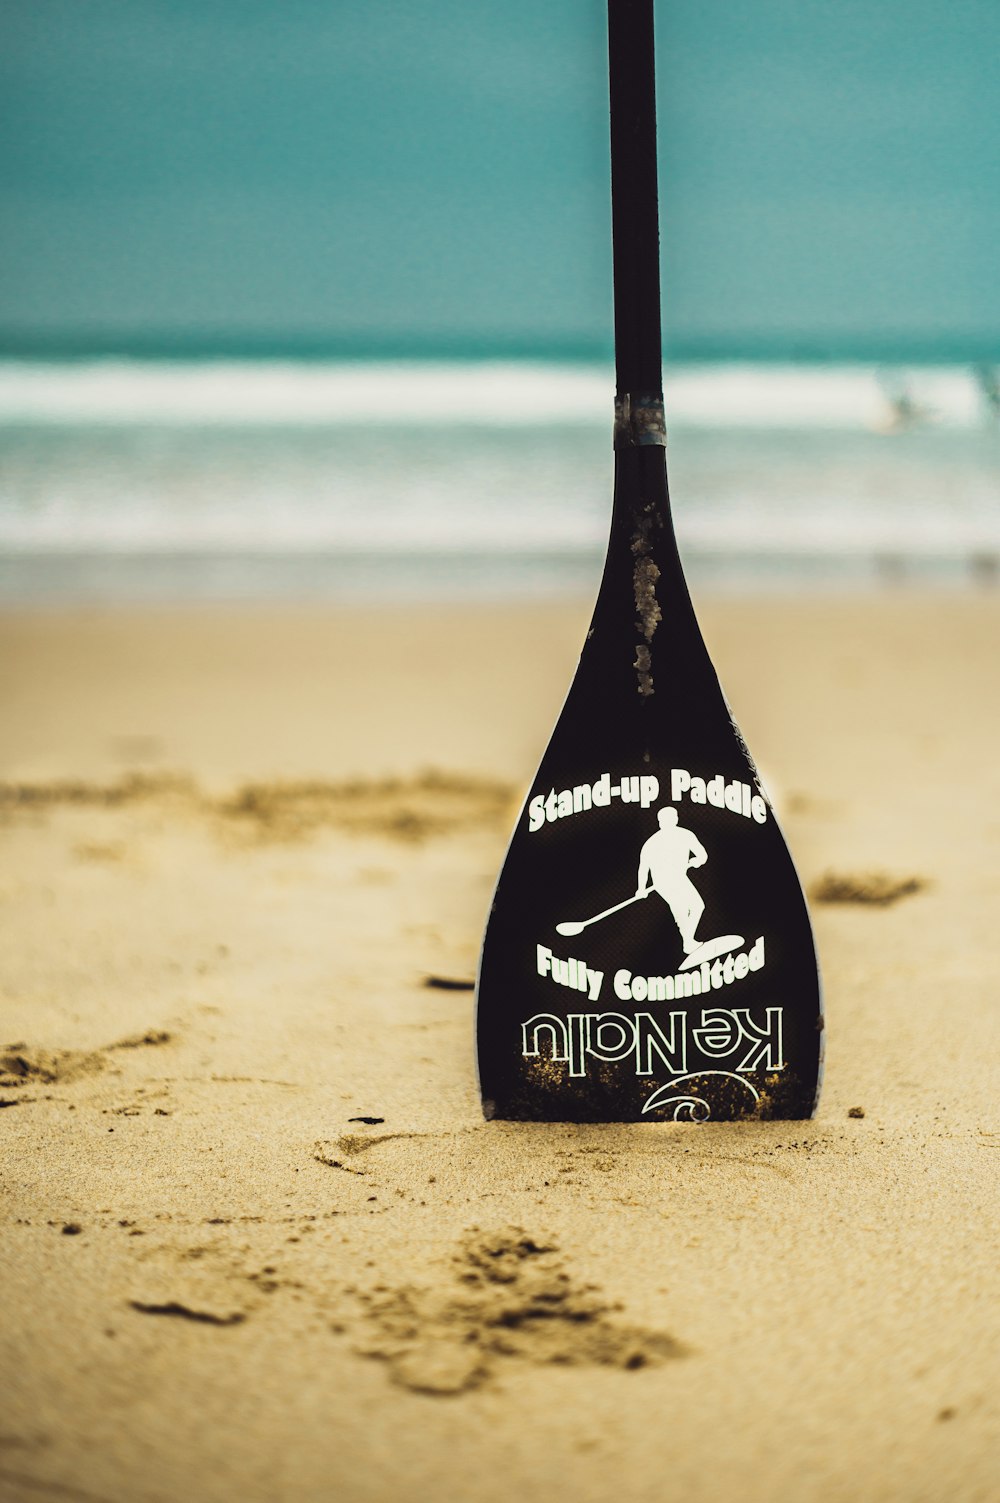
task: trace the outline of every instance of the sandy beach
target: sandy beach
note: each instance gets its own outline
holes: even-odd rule
[[[827,998],[827,1074],[813,1122],[559,1126],[483,1122],[474,1072],[471,980],[489,896],[511,824],[572,672],[589,607],[18,613],[0,617],[0,894],[4,935],[0,968],[0,1499],[111,1503],[420,1503],[630,1499],[634,1503],[989,1503],[1000,1494],[1000,1122],[996,1102],[997,901],[1000,896],[1000,604],[994,595],[709,601],[699,613],[728,698],[768,781],[812,905]]]

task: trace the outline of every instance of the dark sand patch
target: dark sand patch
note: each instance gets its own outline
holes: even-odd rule
[[[366,1171],[354,1168],[345,1164],[339,1159],[331,1156],[326,1150],[325,1144],[317,1143],[313,1158],[322,1165],[355,1175],[364,1176]]]
[[[49,1084],[65,1083],[98,1073],[106,1068],[107,1062],[103,1051],[83,1051],[67,1049],[49,1049],[23,1044],[12,1044],[4,1047],[0,1053],[0,1086],[8,1087],[30,1082]]]
[[[474,990],[475,986],[474,979],[448,977],[430,974],[424,978],[424,986],[428,988],[445,990],[464,991]]]
[[[470,1228],[450,1262],[450,1278],[444,1288],[403,1287],[391,1290],[378,1287],[362,1295],[367,1331],[355,1349],[359,1354],[385,1360],[394,1382],[413,1391],[436,1395],[453,1395],[479,1387],[492,1377],[505,1359],[537,1364],[594,1365],[632,1370],[660,1364],[686,1351],[672,1336],[613,1319],[619,1307],[606,1301],[594,1286],[573,1281],[556,1247],[537,1241],[517,1227],[488,1232]]]
[[[119,808],[149,800],[173,797],[186,801],[198,797],[196,785],[190,777],[176,774],[153,774],[127,773],[111,784],[100,784],[78,779],[60,779],[39,783],[17,782],[0,783],[0,814],[11,815],[19,812],[42,811],[61,806],[100,808]]]
[[[377,1134],[366,1134],[354,1133],[342,1134],[337,1140],[337,1148],[346,1155],[353,1155],[365,1152],[376,1145],[399,1139],[413,1139],[439,1135],[404,1131],[400,1132]]]
[[[176,1317],[199,1323],[223,1327],[236,1325],[244,1322],[247,1318],[245,1312],[237,1311],[221,1314],[210,1310],[194,1308],[179,1301],[173,1300],[160,1303],[153,1303],[132,1299],[128,1304],[134,1309],[145,1314]]]
[[[141,1034],[131,1035],[93,1051],[66,1049],[49,1049],[24,1043],[17,1043],[0,1046],[0,1087],[18,1086],[31,1081],[47,1084],[63,1084],[102,1072],[109,1064],[107,1057],[112,1051],[162,1045],[170,1042],[173,1036],[165,1030],[150,1029]]]
[[[493,779],[429,770],[414,777],[378,780],[250,782],[239,786],[229,796],[213,797],[201,791],[194,780],[186,775],[129,773],[110,785],[65,779],[48,783],[0,783],[0,818],[12,818],[21,813],[42,813],[62,806],[116,809],[142,804],[169,804],[192,815],[212,820],[220,833],[256,841],[288,842],[302,839],[325,827],[361,834],[380,834],[403,841],[418,841],[478,824],[499,824],[508,818],[511,793],[510,785]],[[110,845],[88,847],[87,859],[109,859]]]
[[[815,902],[822,904],[855,904],[888,907],[904,898],[924,890],[928,885],[927,879],[919,876],[900,877],[878,872],[859,874],[827,873],[812,885],[809,896]]]
[[[172,1042],[173,1036],[169,1031],[158,1029],[149,1029],[142,1033],[127,1036],[106,1047],[110,1050],[134,1049],[144,1047],[158,1047]]]
[[[327,825],[358,833],[376,833],[407,841],[416,841],[476,824],[498,822],[506,813],[510,796],[509,785],[494,780],[430,771],[413,778],[372,781],[358,779],[342,782],[250,783],[215,805],[215,813],[256,838],[286,840],[299,838]]]

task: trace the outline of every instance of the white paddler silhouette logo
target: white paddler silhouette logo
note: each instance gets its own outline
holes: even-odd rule
[[[659,830],[648,838],[641,849],[635,898],[645,898],[653,890],[667,903],[679,930],[685,956],[690,956],[697,947],[695,932],[706,905],[688,874],[688,869],[702,867],[708,860],[707,852],[693,832],[679,825],[677,810],[671,805],[658,810]]]
[[[743,945],[743,937],[734,933],[699,942],[696,932],[706,906],[688,871],[704,866],[709,858],[705,848],[694,832],[679,824],[678,811],[670,804],[657,811],[659,829],[644,842],[639,855],[636,891],[628,898],[585,920],[560,922],[555,928],[560,935],[573,935],[655,892],[666,903],[677,926],[685,959],[679,969],[684,970]]]

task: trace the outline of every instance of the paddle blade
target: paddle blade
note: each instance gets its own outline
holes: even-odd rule
[[[477,988],[478,1060],[485,1116],[534,1120],[691,1120],[811,1116],[817,1098],[821,1056],[820,990],[811,926],[794,866],[745,742],[730,714],[691,608],[671,531],[662,448],[618,451],[614,518],[604,579],[577,673],[513,834],[497,884],[482,950]],[[565,914],[598,915],[623,904],[598,923],[567,920]],[[643,902],[624,901],[648,882],[653,887]]]

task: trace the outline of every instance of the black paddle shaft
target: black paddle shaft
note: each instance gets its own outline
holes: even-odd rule
[[[661,396],[662,380],[653,0],[609,0],[608,10],[616,372],[618,399]]]

